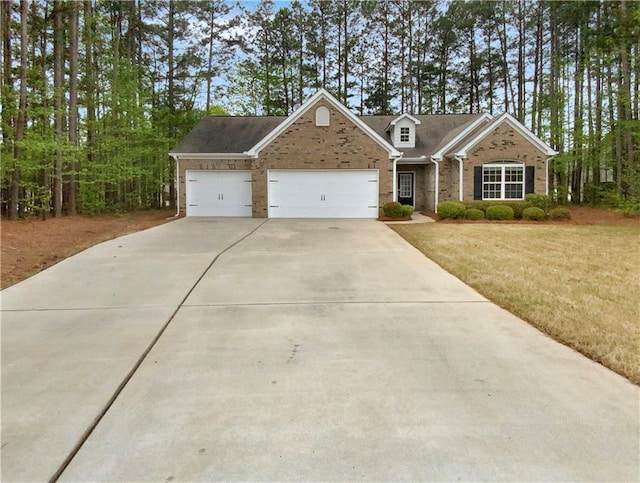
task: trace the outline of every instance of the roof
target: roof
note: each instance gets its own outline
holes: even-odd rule
[[[174,148],[170,154],[180,154],[245,153],[266,136],[288,117],[282,116],[250,116],[244,117],[222,116],[204,117]]]
[[[470,123],[479,118],[482,114],[436,114],[432,115],[414,115],[414,117],[422,123],[416,126],[416,143],[414,148],[402,148],[405,157],[410,157],[429,156],[436,151],[438,147],[448,139],[452,132],[460,130]],[[375,131],[385,138],[391,144],[390,133],[386,132],[387,126],[394,120],[398,118],[398,115],[388,116],[361,116],[361,119]]]
[[[180,155],[195,154],[199,155],[212,154],[243,154],[249,152],[281,130],[291,116],[248,116],[244,117],[222,116],[204,117],[176,146],[169,154]],[[517,123],[517,127],[528,139],[548,153],[554,152],[550,147],[534,136],[510,116],[504,115],[488,120],[489,116],[485,114],[435,114],[411,116],[420,122],[416,127],[416,143],[414,148],[402,148],[404,158],[431,156],[445,148],[445,155],[467,149],[475,142],[486,134],[489,128],[507,120],[511,125]],[[353,116],[393,149],[391,135],[387,130],[388,126],[400,116],[394,115]]]

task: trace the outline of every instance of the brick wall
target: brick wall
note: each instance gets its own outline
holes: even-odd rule
[[[492,161],[510,160],[523,162],[525,166],[535,166],[535,192],[539,194],[545,194],[546,186],[546,162],[547,156],[507,123],[505,122],[498,126],[482,140],[469,150],[463,164],[463,196],[465,200],[473,200],[474,192],[474,175],[473,168]],[[439,201],[454,200],[459,199],[459,162],[454,159],[446,159],[440,163],[440,174]]]
[[[321,100],[311,108],[285,131],[259,153],[259,158],[253,161],[253,216],[260,218],[267,217],[267,170],[273,169],[379,169],[379,200],[380,206],[391,200],[393,187],[392,180],[393,165],[386,150],[382,148],[349,119],[327,102]],[[326,106],[330,112],[330,126],[315,126],[315,109],[320,106]]]
[[[427,189],[426,165],[397,164],[397,172],[403,172],[403,171],[415,173],[415,182],[414,205],[416,210],[419,211],[425,210],[427,205]]]

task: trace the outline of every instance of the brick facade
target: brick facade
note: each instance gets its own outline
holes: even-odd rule
[[[474,167],[493,161],[518,161],[524,163],[524,166],[535,166],[535,193],[546,194],[546,182],[547,156],[517,131],[505,122],[498,126],[468,151],[467,158],[463,162],[463,199],[472,201],[474,197]],[[439,201],[459,200],[459,162],[454,159],[445,159],[440,164]],[[428,209],[434,209],[431,204]]]
[[[393,184],[392,180],[393,164],[389,157],[388,152],[373,140],[349,119],[325,100],[320,100],[298,119],[285,131],[259,153],[258,159],[253,161],[253,217],[260,218],[267,217],[267,170],[272,169],[377,169],[379,173],[379,207],[392,199]],[[330,126],[315,126],[315,110],[321,106],[328,107],[330,114]]]

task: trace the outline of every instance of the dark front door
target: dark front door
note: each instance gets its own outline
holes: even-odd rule
[[[400,172],[396,175],[398,176],[397,183],[398,196],[397,197],[398,202],[402,204],[414,206],[414,173],[410,172]]]

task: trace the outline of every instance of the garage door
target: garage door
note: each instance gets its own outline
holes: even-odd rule
[[[252,216],[252,187],[250,171],[205,171],[189,170],[185,172],[186,186],[186,216]]]
[[[268,216],[272,218],[376,218],[378,214],[378,170],[269,170],[268,194],[269,200]]]

